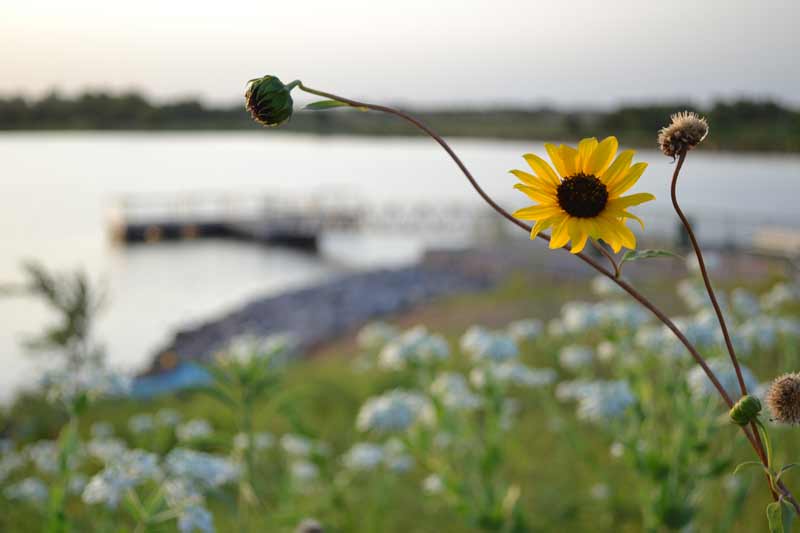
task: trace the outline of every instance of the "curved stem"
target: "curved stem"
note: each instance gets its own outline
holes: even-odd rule
[[[747,388],[735,352],[723,313],[717,299],[710,280],[705,263],[701,248],[689,221],[680,207],[677,198],[677,180],[681,169],[686,158],[687,153],[685,150],[680,153],[676,167],[673,173],[671,184],[671,198],[673,206],[685,229],[688,235],[697,259],[704,284],[711,301],[721,329],[728,352],[736,373],[737,379],[743,396],[748,394]]]
[[[593,239],[590,239],[590,241],[595,248],[603,255],[608,259],[612,266],[614,270],[614,277],[619,278],[621,274],[620,266],[613,256],[608,251],[604,246]]]
[[[357,108],[369,109],[394,115],[410,123],[428,135],[442,147],[456,164],[476,191],[486,203],[507,220],[529,233],[532,231],[532,227],[524,222],[515,218],[492,199],[483,189],[464,164],[442,137],[411,115],[390,107],[356,101],[330,93],[310,88],[297,79],[293,84],[306,92],[341,102]],[[579,252],[576,256],[600,273],[613,281],[660,320],[679,340],[687,349],[695,361],[702,369],[728,407],[734,406],[732,400],[704,359],[683,333],[666,314],[636,289],[618,277],[617,273],[606,269],[593,259]],[[762,447],[747,427],[743,427],[742,430],[762,462],[767,464]],[[550,236],[539,233],[537,237],[549,242]],[[676,170],[680,169],[685,158],[685,152],[681,157]],[[786,489],[788,499],[792,495]]]

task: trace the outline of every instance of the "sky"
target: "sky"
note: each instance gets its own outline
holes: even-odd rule
[[[630,102],[687,99],[703,104],[715,98],[765,97],[800,106],[800,71],[795,57],[800,44],[800,2],[793,0],[673,0],[539,1],[505,0],[303,1],[139,0],[131,3],[114,0],[0,0],[0,96],[17,93],[37,97],[55,87],[69,94],[82,89],[139,90],[158,101],[193,96],[214,104],[229,104],[240,100],[246,80],[269,73],[288,81],[301,78],[307,85],[350,97],[422,105],[513,105],[546,104],[564,107],[606,107]]]

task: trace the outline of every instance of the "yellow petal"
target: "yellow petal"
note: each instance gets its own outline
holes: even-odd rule
[[[537,205],[520,209],[514,212],[513,217],[524,220],[537,220],[544,219],[564,213],[559,207],[549,206],[541,206]]]
[[[582,251],[585,247],[588,238],[588,234],[582,220],[577,218],[571,218],[568,224],[568,230],[572,244],[571,253],[576,254]]]
[[[562,177],[568,176],[562,157],[559,150],[555,145],[550,143],[546,143],[545,146],[547,152],[558,174]]]
[[[550,183],[554,186],[559,186],[560,180],[553,169],[544,159],[534,154],[524,154],[523,156],[538,177]]]
[[[587,166],[592,154],[598,145],[598,142],[596,138],[593,137],[580,140],[578,147],[577,166],[577,172],[589,173],[586,170]]]
[[[615,181],[625,175],[630,166],[635,152],[632,150],[625,150],[619,154],[614,162],[600,177],[603,182],[610,188],[615,182]]]
[[[533,175],[520,170],[510,170],[510,172],[524,183],[530,186],[544,191],[551,190],[555,192],[556,188],[552,184]]]
[[[623,211],[623,217],[628,218],[630,218],[638,222],[643,230],[644,230],[645,226],[643,220],[637,216],[627,211]]]
[[[557,205],[557,198],[554,193],[546,192],[536,188],[521,184],[515,184],[514,188],[523,192],[531,199],[544,205]]]
[[[541,231],[543,231],[559,223],[563,220],[563,215],[557,215],[549,218],[538,220],[533,227],[530,236],[531,240],[535,239]]]
[[[647,166],[647,163],[641,162],[632,166],[627,172],[622,174],[613,184],[607,186],[609,190],[609,195],[613,198],[618,196],[624,193],[632,187],[640,178]]]
[[[558,149],[564,169],[564,173],[562,175],[565,177],[574,176],[578,171],[578,151],[572,147],[562,144]]]
[[[552,233],[549,245],[551,249],[563,248],[569,240],[568,223],[571,217],[565,217],[555,228]]]
[[[590,175],[599,176],[608,168],[617,152],[618,144],[616,137],[610,136],[599,143],[586,164],[585,163],[584,172]]]
[[[606,209],[614,211],[623,210],[630,206],[639,205],[645,202],[654,200],[655,199],[654,195],[647,193],[638,193],[627,196],[612,199],[607,202]]]

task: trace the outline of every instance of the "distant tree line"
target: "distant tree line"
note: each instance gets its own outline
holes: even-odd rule
[[[654,146],[655,132],[667,122],[671,113],[684,109],[695,110],[708,117],[712,129],[705,146],[718,149],[800,152],[800,112],[772,101],[739,99],[734,101],[718,101],[706,109],[686,102],[628,105],[609,111],[563,111],[545,107],[533,108],[481,109],[471,108],[417,111],[420,117],[445,136],[538,140],[573,140],[577,137],[616,134],[625,145]],[[233,130],[258,128],[241,106],[211,107],[192,99],[157,104],[134,92],[115,94],[91,90],[75,97],[64,97],[55,92],[34,101],[20,97],[0,97],[0,130]],[[289,125],[280,130],[320,134],[387,135],[416,135],[417,131],[395,118],[375,113],[362,113],[349,110],[334,110],[323,112],[297,112]]]

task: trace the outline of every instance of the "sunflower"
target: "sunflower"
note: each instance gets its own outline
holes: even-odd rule
[[[631,218],[637,221],[644,227],[642,220],[627,211],[629,207],[656,199],[652,194],[644,193],[621,196],[637,182],[648,164],[642,162],[631,165],[634,151],[626,149],[615,158],[618,147],[618,140],[611,135],[600,142],[594,137],[581,140],[577,149],[564,145],[544,144],[554,166],[532,153],[523,156],[533,170],[533,174],[518,170],[510,171],[522,182],[514,186],[538,204],[518,210],[514,214],[518,219],[536,221],[531,233],[532,240],[542,231],[552,227],[550,248],[561,248],[571,241],[573,254],[583,250],[589,238],[606,241],[617,254],[623,247],[635,250],[636,238],[626,224],[626,219]]]

